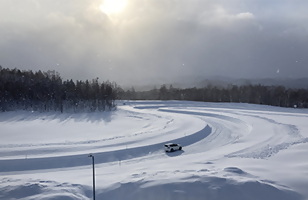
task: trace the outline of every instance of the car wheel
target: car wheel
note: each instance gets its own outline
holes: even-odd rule
[[[182,147],[180,147],[179,150],[182,150]]]
[[[175,151],[173,150],[175,149],[171,149],[171,152]]]

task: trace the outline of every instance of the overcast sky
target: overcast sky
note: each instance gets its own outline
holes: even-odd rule
[[[29,70],[57,70],[63,78],[84,79],[99,77],[101,81],[107,79],[122,82],[129,82],[162,79],[167,80],[181,79],[187,76],[207,77],[212,76],[222,76],[238,78],[308,77],[308,0],[302,0],[163,0],[127,0],[126,5],[122,10],[116,13],[104,13],[100,7],[105,4],[103,0],[0,0],[0,66],[7,68],[15,68]]]

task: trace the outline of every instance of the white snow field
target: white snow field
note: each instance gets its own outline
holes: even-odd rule
[[[308,110],[235,103],[209,103],[178,101],[119,101],[117,111],[101,113],[42,113],[21,111],[0,113],[0,199],[44,200],[48,199],[59,200],[81,199],[85,200],[92,199],[92,161],[87,154],[92,153],[95,158],[96,186],[96,199],[158,200],[201,200],[293,200],[308,199]],[[184,150],[171,153],[164,153],[163,143],[174,142],[182,145]]]

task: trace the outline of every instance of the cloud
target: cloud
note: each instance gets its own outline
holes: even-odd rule
[[[245,12],[236,14],[232,14],[227,11],[223,6],[219,5],[215,5],[211,7],[211,8],[204,11],[199,15],[199,19],[198,19],[201,24],[206,25],[218,26],[223,27],[233,25],[237,23],[243,23],[243,22],[239,20],[252,20],[255,18],[253,14],[249,12]]]
[[[244,12],[246,13],[240,13],[235,16],[235,18],[242,19],[253,19],[254,17],[254,15],[253,14],[249,12]]]
[[[107,15],[100,10],[101,0],[90,1],[56,0],[39,1],[35,0],[1,0],[0,5],[0,64],[4,67],[38,70],[56,69],[66,78],[82,79],[99,77],[120,82],[143,81],[159,79],[170,80],[188,75],[195,76],[226,76],[248,78],[277,77],[276,69],[280,69],[279,76],[301,77],[308,72],[308,59],[306,55],[308,38],[307,13],[303,8],[307,3],[300,1],[296,4],[291,4],[286,1],[280,2],[276,1],[266,4],[255,1],[238,0],[234,1],[194,0],[190,1],[174,0],[129,0],[126,8],[118,14]]]

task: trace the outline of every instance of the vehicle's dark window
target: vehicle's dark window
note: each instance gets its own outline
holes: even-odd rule
[[[166,147],[168,147],[168,145],[163,145]]]

